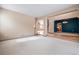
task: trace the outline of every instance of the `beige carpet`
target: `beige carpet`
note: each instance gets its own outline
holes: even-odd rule
[[[1,42],[0,43],[0,54],[3,55],[7,55],[5,54],[10,55],[25,55],[23,54],[28,55],[40,55],[38,54],[45,55],[51,55],[49,54],[56,55],[69,55],[67,54],[72,55],[73,54],[74,55],[79,54],[79,43],[70,41],[63,40],[56,38],[49,37],[37,36],[32,36],[34,37],[29,37],[17,39],[9,40]]]

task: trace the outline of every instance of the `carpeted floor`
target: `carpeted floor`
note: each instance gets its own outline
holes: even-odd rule
[[[29,37],[17,39],[9,40],[1,42],[0,43],[0,55],[78,55],[79,53],[79,43],[77,42],[75,42],[63,40],[56,38],[49,37],[37,36],[31,36],[33,37]]]

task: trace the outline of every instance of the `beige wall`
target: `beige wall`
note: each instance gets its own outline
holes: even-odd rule
[[[59,14],[60,15],[52,16],[48,16],[49,19],[56,19],[54,20],[63,19],[75,17],[79,17],[79,10],[73,10],[68,12],[67,12]]]
[[[77,10],[74,11],[62,14],[55,16],[50,17],[48,18],[50,22],[50,26],[53,22],[53,25],[50,27],[53,27],[53,28],[48,27],[50,28],[49,32],[53,33],[54,32],[54,20],[67,19],[68,18],[79,17],[79,11]]]
[[[2,9],[0,15],[1,19],[0,17],[0,27],[1,25],[0,31],[0,35],[2,38],[3,39],[0,38],[0,40],[7,39],[9,39],[14,38],[27,36],[34,35],[34,31],[33,26],[35,21],[33,17],[22,14],[12,11],[6,10],[7,9]]]
[[[54,20],[58,20],[63,19],[75,17],[79,17],[79,6],[74,6],[76,7],[73,7],[66,9],[58,11],[54,13],[49,14],[45,16],[39,17],[39,19],[42,19],[47,20],[48,19],[50,23],[49,25],[50,25],[49,29],[50,27],[49,31],[50,33],[54,33]],[[46,28],[46,30],[47,30],[47,29]],[[45,30],[45,32],[46,32],[46,31]],[[49,36],[49,33],[48,34]]]

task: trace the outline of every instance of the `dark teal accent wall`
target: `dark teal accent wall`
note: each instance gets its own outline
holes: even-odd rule
[[[64,19],[56,21],[54,21],[54,32],[57,32],[57,23],[61,23],[62,25],[62,32],[75,33],[79,33],[79,18],[75,17],[75,18]],[[62,23],[65,21],[69,22],[67,23]]]
[[[77,24],[77,30],[79,34],[79,19],[78,17]]]

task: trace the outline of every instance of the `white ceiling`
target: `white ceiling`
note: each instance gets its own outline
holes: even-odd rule
[[[73,4],[4,4],[0,6],[3,6],[1,7],[7,9],[18,12],[28,15],[35,17],[38,17],[46,15],[52,12],[52,13],[60,10],[68,8],[74,6]]]

